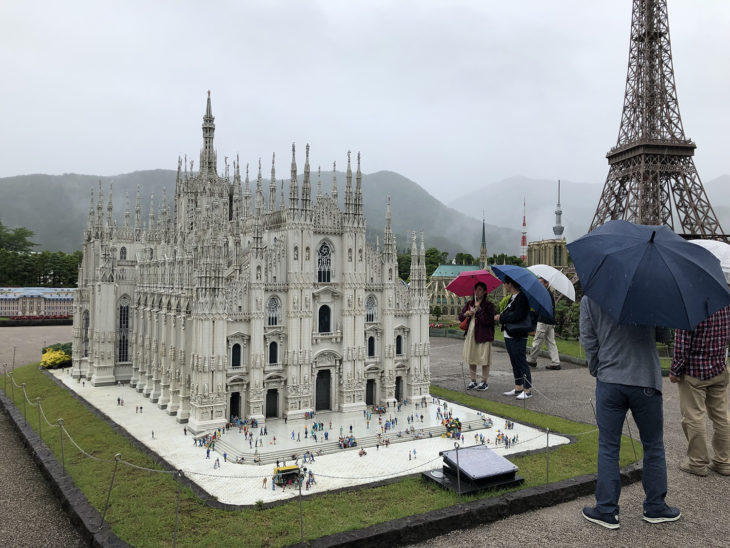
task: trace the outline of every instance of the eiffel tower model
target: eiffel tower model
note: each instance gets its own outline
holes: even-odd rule
[[[674,77],[667,9],[667,0],[633,0],[629,61],[622,117],[616,146],[606,154],[610,168],[590,230],[610,220],[623,219],[636,223],[651,225],[666,225],[687,239],[712,239],[727,240],[699,177],[693,159],[696,144],[685,136],[678,103]]]

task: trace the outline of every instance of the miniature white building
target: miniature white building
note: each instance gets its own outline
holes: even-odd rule
[[[283,180],[278,203],[274,161],[268,199],[264,199],[260,161],[254,196],[250,193],[248,167],[242,190],[239,161],[234,162],[234,179],[219,175],[213,140],[215,126],[209,94],[203,124],[203,142],[198,173],[179,160],[173,208],[164,199],[157,215],[151,198],[148,223],[143,227],[138,193],[133,227],[128,201],[122,228],[113,221],[111,189],[105,218],[101,186],[96,207],[92,193],[74,309],[73,376],[89,379],[93,385],[127,382],[196,433],[219,427],[232,417],[303,417],[305,412],[324,410],[348,411],[428,394],[430,378],[424,238],[418,251],[413,233],[410,287],[399,280],[395,240],[390,227],[390,202],[388,198],[383,249],[373,249],[365,239],[359,154],[353,190],[349,151],[344,212],[339,209],[335,176],[331,193],[322,193],[321,178],[312,197],[308,145],[300,192],[293,145],[289,198],[285,199]]]
[[[75,288],[59,288],[37,287],[24,288],[12,287],[0,287],[0,316],[36,316],[40,317],[51,316],[71,316],[73,312],[73,303]]]

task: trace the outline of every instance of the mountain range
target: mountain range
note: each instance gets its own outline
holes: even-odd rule
[[[410,249],[411,231],[424,232],[427,247],[435,247],[453,257],[459,251],[478,256],[481,238],[481,217],[485,214],[488,255],[501,252],[518,255],[524,200],[526,213],[528,241],[552,238],[557,198],[557,182],[516,176],[486,185],[445,205],[413,181],[391,170],[362,175],[363,205],[368,227],[368,239],[372,242],[383,235],[387,196],[391,196],[392,226],[400,252]],[[113,185],[114,217],[122,225],[128,195],[133,220],[136,189],[140,187],[143,223],[148,219],[149,196],[154,193],[156,210],[160,205],[164,187],[168,201],[173,199],[176,173],[172,170],[147,170],[112,176],[65,174],[56,176],[39,174],[0,178],[0,222],[9,227],[24,226],[34,231],[38,249],[70,251],[80,249],[83,230],[87,222],[90,192],[101,181],[105,196],[104,208],[108,199],[109,185]],[[561,202],[566,238],[570,241],[584,234],[590,225],[603,185],[561,181]],[[723,226],[730,227],[730,175],[723,175],[704,184],[711,202]],[[338,195],[342,206],[344,200],[345,174],[337,171]],[[322,179],[322,193],[330,193],[332,186],[332,175],[329,171]],[[317,194],[317,175],[312,174],[312,194]],[[268,195],[269,180],[264,180],[264,194]]]
[[[169,202],[173,199],[176,174],[174,170],[147,170],[112,176],[101,176],[75,174],[51,175],[37,174],[0,178],[0,222],[9,227],[24,226],[34,231],[38,249],[70,251],[80,249],[83,230],[87,222],[91,188],[96,192],[100,180],[103,188],[105,216],[110,184],[113,189],[114,216],[120,226],[123,222],[127,195],[133,224],[136,192],[139,185],[141,198],[142,222],[147,223],[150,195],[155,195],[155,209],[159,209],[164,189]],[[378,236],[382,240],[385,221],[387,196],[391,196],[392,226],[399,251],[410,250],[411,233],[424,231],[427,246],[454,254],[463,250],[478,256],[481,238],[481,221],[447,207],[414,182],[394,172],[382,171],[362,176],[364,214],[367,220],[368,238],[374,244]],[[486,224],[486,231],[490,249],[507,249],[519,241],[519,231]],[[345,173],[337,171],[338,197],[343,208],[346,180]],[[322,193],[330,193],[332,188],[332,172],[322,177]],[[316,196],[318,186],[316,173],[312,177],[312,192]],[[263,180],[264,194],[268,196],[269,179]],[[255,193],[255,180],[251,186]],[[299,180],[301,188],[302,177],[300,173]],[[288,181],[285,192],[288,197]]]

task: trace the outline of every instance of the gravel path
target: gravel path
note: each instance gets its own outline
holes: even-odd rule
[[[85,546],[83,540],[71,523],[56,497],[51,491],[36,465],[22,444],[5,413],[0,412],[0,469],[0,546],[34,546],[63,547]],[[0,328],[0,365],[7,363],[11,369],[14,345],[16,348],[15,362],[17,366],[40,360],[40,348],[46,340],[47,344],[70,341],[72,332],[71,326],[48,326],[44,327],[24,327]]]
[[[70,522],[59,502],[50,490],[35,464],[23,446],[5,414],[0,411],[0,445],[3,449],[0,453],[0,546],[59,546],[69,547],[86,545]]]
[[[463,523],[464,529],[428,541],[419,545],[423,547],[472,547],[495,543],[505,547],[559,546],[711,546],[724,547],[730,544],[730,524],[726,515],[730,486],[730,478],[712,473],[703,478],[686,474],[678,470],[678,465],[686,450],[686,442],[681,427],[677,388],[664,379],[665,442],[668,468],[668,503],[681,509],[682,517],[678,522],[652,525],[642,521],[643,490],[640,482],[623,488],[621,499],[621,529],[611,531],[586,521],[580,516],[581,508],[596,503],[592,496],[556,506],[507,518],[489,525],[473,527]],[[543,368],[550,360],[540,359],[538,370],[533,370],[533,382],[539,394],[526,402],[529,408],[579,421],[595,424],[589,398],[594,397],[595,382],[585,367],[564,364],[561,371],[548,371]],[[432,384],[463,391],[460,361],[461,340],[456,339],[432,338]],[[507,352],[495,346],[488,391],[473,394],[491,400],[512,403],[501,393],[514,387]],[[638,430],[632,421],[632,432],[638,440]]]

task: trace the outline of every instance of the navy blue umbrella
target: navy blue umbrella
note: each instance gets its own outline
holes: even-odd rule
[[[549,292],[540,282],[537,276],[525,268],[513,265],[492,265],[492,271],[503,283],[506,275],[519,284],[530,305],[539,315],[554,319],[554,314],[552,302]]]
[[[730,294],[718,259],[705,249],[686,241],[665,226],[636,225],[622,220],[612,220],[567,245],[585,294],[591,297],[618,323],[664,326],[689,330],[718,310],[730,304]]]

